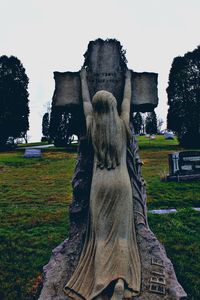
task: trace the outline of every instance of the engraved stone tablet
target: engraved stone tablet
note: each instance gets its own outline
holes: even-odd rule
[[[192,165],[183,165],[180,167],[182,171],[192,171]]]
[[[179,181],[182,180],[188,181],[193,180],[200,180],[200,151],[183,151],[174,153],[168,155],[169,157],[169,174],[167,178],[169,180]]]
[[[183,151],[179,153],[179,167],[182,172],[190,174],[193,173],[200,173],[200,152],[198,151]]]
[[[112,93],[121,104],[123,96],[124,81],[124,77],[125,69],[127,68],[126,64],[126,60],[124,55],[121,51],[121,46],[119,42],[114,40],[106,41],[98,39],[100,40],[93,41],[89,43],[87,52],[85,54],[85,62],[84,64],[87,69],[88,77],[88,84],[91,97],[99,90],[106,90]]]
[[[87,52],[85,54],[85,61],[84,66],[87,70],[87,78],[91,99],[95,93],[100,90],[106,90],[112,93],[116,98],[120,107],[123,98],[124,80],[125,80],[124,76],[126,68],[126,59],[122,47],[118,41],[114,40],[108,40],[104,41],[100,39],[89,43]],[[138,73],[132,71],[132,97],[131,101],[132,107],[132,111],[152,111],[158,104],[157,78],[159,74],[153,73]],[[53,104],[59,107],[63,107],[81,106],[81,89],[79,72],[54,72],[55,85],[55,89],[53,97]]]

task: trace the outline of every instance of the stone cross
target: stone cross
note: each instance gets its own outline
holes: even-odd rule
[[[105,40],[98,39],[94,41],[91,41],[88,45],[88,49],[85,54],[85,61],[84,66],[87,70],[87,75],[89,89],[91,98],[99,90],[106,90],[112,93],[117,98],[119,108],[123,98],[124,78],[125,71],[127,67],[126,64],[125,52],[122,48],[119,41],[113,39]],[[145,112],[152,111],[158,104],[157,82],[158,74],[145,72],[141,73],[133,72],[131,69],[132,79],[131,78],[132,86],[132,91],[131,108],[132,112],[136,111]],[[80,72],[54,72],[55,88],[52,105],[56,107],[65,109],[69,111],[73,109],[77,109],[81,107],[81,89]]]

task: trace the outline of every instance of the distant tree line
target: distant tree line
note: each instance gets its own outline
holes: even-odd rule
[[[70,144],[74,139],[74,135],[78,136],[82,129],[83,131],[85,125],[83,119],[83,115],[82,118],[79,111],[75,112],[72,114],[71,112],[64,110],[66,109],[61,109],[57,107],[52,104],[51,109],[49,109],[44,113],[42,121],[42,135],[43,133],[42,141],[44,141],[53,142],[55,146],[59,146],[64,147]]]
[[[56,109],[53,105],[51,111],[44,113],[42,123],[42,132],[43,134],[42,141],[49,141],[53,142],[57,146],[65,146],[69,144],[73,141],[73,134],[78,135],[78,131],[80,133],[82,120],[75,118],[73,113],[73,118],[71,113]],[[161,127],[163,123],[163,119],[157,119],[156,113],[154,111],[146,114],[145,115],[138,112],[133,115],[133,123],[135,134],[155,134],[160,133]]]
[[[200,46],[191,52],[187,52],[183,57],[179,56],[173,60],[169,76],[168,87],[167,86],[168,102],[169,108],[167,118],[167,125],[168,129],[174,131],[177,136],[181,146],[186,147],[193,147],[195,148],[200,147]]]
[[[29,123],[28,118],[29,114],[28,85],[29,80],[25,72],[25,70],[20,60],[16,57],[12,56],[8,57],[5,55],[0,56],[0,148],[4,148],[8,142],[13,141],[17,138],[26,138],[27,131],[29,128]]]
[[[139,112],[135,113],[133,116],[133,123],[135,134],[151,134],[149,135],[160,133],[161,127],[163,123],[162,119],[157,120],[157,117],[155,111],[153,111],[146,114],[142,114]]]

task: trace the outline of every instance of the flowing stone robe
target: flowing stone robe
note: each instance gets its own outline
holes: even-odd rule
[[[107,170],[107,168],[100,169],[97,165],[97,158],[95,153],[94,160],[93,173],[90,196],[89,222],[87,234],[84,246],[77,268],[69,281],[65,287],[65,291],[68,296],[74,299],[85,299],[90,300],[101,294],[105,294],[110,297],[113,291],[113,286],[117,279],[122,278],[125,283],[125,292],[124,297],[129,298],[136,295],[140,292],[141,278],[141,267],[136,238],[134,219],[134,214],[133,191],[127,167],[127,135],[124,122],[120,120],[121,128],[120,133],[120,137],[118,146],[122,148],[120,164],[115,169]]]

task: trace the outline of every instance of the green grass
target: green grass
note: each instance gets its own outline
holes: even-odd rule
[[[41,280],[42,268],[48,261],[51,254],[51,250],[67,237],[69,227],[68,214],[68,207],[71,197],[71,181],[75,164],[76,153],[67,153],[65,148],[42,149],[42,158],[24,159],[22,151],[0,152],[0,241],[0,259],[1,263],[0,276],[0,300],[36,300],[35,292]],[[188,183],[169,183],[160,181],[161,174],[168,172],[168,162],[167,153],[180,150],[176,140],[166,140],[161,136],[149,141],[144,137],[139,137],[140,154],[144,162],[143,175],[147,183],[148,201],[148,209],[168,207],[183,208],[176,214],[161,216],[149,214],[149,222],[151,227],[161,241],[166,247],[169,256],[174,264],[178,278],[190,295],[189,300],[199,300],[200,271],[200,257],[199,253],[200,245],[199,236],[200,228],[199,213],[184,207],[199,206],[200,187],[198,182]]]
[[[42,158],[27,159],[23,158],[23,152],[0,153],[0,180],[1,184],[0,193],[0,218],[1,222],[0,237],[1,241],[0,248],[0,259],[1,263],[0,278],[0,300],[12,300],[17,299],[19,300],[32,299],[41,275],[43,265],[47,263],[53,248],[66,238],[68,231],[68,207],[71,196],[71,179],[75,163],[76,154],[70,154],[63,152],[44,152]]]
[[[140,151],[140,155],[142,159],[144,164],[142,173],[144,178],[145,178],[148,197],[148,209],[163,208],[175,208],[190,207],[192,206],[196,207],[200,207],[200,185],[198,181],[189,182],[185,183],[181,182],[162,182],[161,178],[169,173],[168,160],[168,154],[174,152],[184,150],[179,147],[176,139],[172,140],[165,140],[163,136],[157,136],[155,140],[150,140],[143,136],[138,137]]]
[[[166,251],[168,256],[171,260],[174,266],[178,280],[181,283],[188,295],[189,300],[200,300],[200,256],[199,252],[200,246],[200,213],[190,209],[182,209],[177,213],[173,214],[161,215],[157,215],[149,214],[149,224],[151,228],[158,238],[165,246]]]
[[[35,146],[47,145],[50,143],[46,142],[31,142],[33,143],[28,143],[18,144],[17,147],[29,147],[32,146],[30,147]]]

